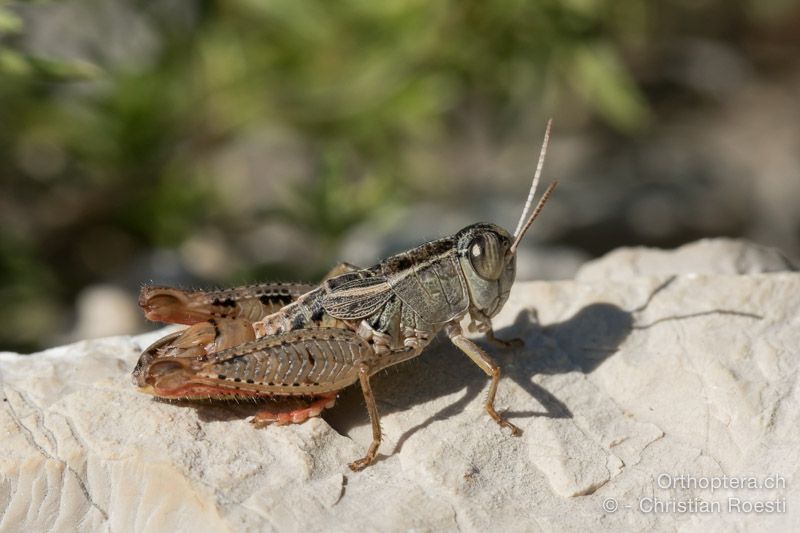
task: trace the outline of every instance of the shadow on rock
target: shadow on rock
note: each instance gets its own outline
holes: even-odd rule
[[[534,381],[534,376],[592,372],[614,353],[634,329],[648,329],[664,322],[689,319],[712,314],[725,314],[761,320],[759,315],[733,310],[719,309],[662,317],[645,324],[636,324],[635,317],[647,307],[656,295],[668,287],[676,279],[674,275],[656,288],[642,305],[629,311],[609,303],[595,303],[585,306],[568,320],[542,326],[532,308],[521,311],[512,324],[495,332],[500,339],[521,338],[525,343],[524,348],[506,349],[489,344],[483,337],[477,340],[502,369],[498,407],[502,415],[510,419],[531,417],[572,418],[571,410],[553,394]],[[415,406],[449,396],[445,407],[409,429],[398,439],[394,452],[399,452],[407,440],[422,429],[460,413],[486,389],[490,380],[466,355],[461,352],[443,335],[439,335],[420,357],[388,369],[373,377],[372,386],[381,416],[402,411],[413,421]],[[299,397],[253,402],[245,400],[194,404],[202,421],[213,422],[245,418],[263,409],[284,411],[299,407],[305,401]],[[354,426],[369,425],[369,419],[360,388],[356,383],[340,393],[335,407],[323,412],[323,417],[338,433],[347,435]],[[528,410],[503,412],[503,389],[509,386],[508,380],[512,380],[531,396],[540,407]]]
[[[476,340],[500,366],[503,376],[499,388],[499,398],[503,397],[502,388],[508,386],[507,380],[513,380],[533,398],[542,409],[500,413],[510,419],[537,416],[556,418],[571,418],[572,414],[567,406],[552,394],[532,380],[536,374],[549,375],[572,372],[590,373],[615,352],[634,327],[633,314],[607,302],[587,305],[571,318],[563,322],[543,326],[538,323],[535,312],[526,310],[519,313],[512,325],[497,331],[497,336],[502,339],[523,338],[525,346],[518,349],[505,349],[488,343],[482,339]],[[394,452],[399,452],[404,443],[419,430],[459,413],[485,390],[490,380],[467,356],[454,347],[444,335],[439,335],[429,348],[418,358],[392,368],[374,377],[372,382],[380,413],[384,415],[399,411],[412,410],[416,405],[449,395],[457,395],[447,406],[407,431],[400,437]],[[322,415],[340,433],[347,434],[352,427],[369,422],[359,386],[354,386],[343,391],[335,408]]]
[[[534,310],[524,310],[518,314],[513,324],[496,332],[500,339],[522,338],[526,344],[523,348],[507,349],[490,344],[481,338],[476,341],[497,363],[503,372],[498,392],[501,399],[509,378],[514,381],[538,403],[539,409],[502,413],[510,419],[537,416],[553,418],[571,418],[572,414],[567,406],[552,394],[532,380],[536,374],[550,375],[572,372],[589,373],[615,352],[634,327],[633,314],[607,302],[587,305],[571,318],[563,322],[541,326]],[[397,444],[397,451],[416,432],[438,421],[445,420],[461,412],[486,389],[490,380],[468,357],[451,344],[447,337],[441,333],[418,358],[390,368],[372,378],[372,385],[381,415],[412,410],[415,406],[441,397],[458,394],[447,406],[403,434]],[[254,401],[242,398],[238,400],[175,402],[167,400],[156,400],[192,406],[197,409],[199,418],[206,422],[221,422],[245,418],[265,409],[283,411],[302,406],[303,399],[287,398]],[[347,434],[355,426],[370,424],[360,387],[356,384],[342,391],[335,407],[322,413],[325,420],[341,434]],[[502,399],[498,407],[502,410]]]

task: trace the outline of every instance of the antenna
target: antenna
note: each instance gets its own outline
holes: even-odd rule
[[[540,152],[539,158],[531,186],[525,205],[514,234],[516,242],[526,216],[531,206],[541,176],[546,153],[548,147],[552,123],[552,117],[547,122],[544,138]]]
[[[548,187],[539,201],[531,216],[525,224],[521,231],[515,237],[515,239],[509,250],[511,254],[514,254],[522,238],[539,214],[553,191],[559,182],[553,181]]]

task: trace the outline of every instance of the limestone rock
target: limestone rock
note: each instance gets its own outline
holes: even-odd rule
[[[378,463],[356,474],[345,466],[364,452],[371,438],[368,418],[357,386],[344,391],[333,409],[300,425],[255,429],[244,419],[259,408],[251,403],[165,403],[136,392],[129,376],[140,351],[161,333],[87,341],[31,355],[0,353],[0,531],[161,531],[438,530],[654,530],[659,531],[788,530],[800,528],[799,448],[800,273],[656,276],[611,280],[518,283],[495,324],[499,337],[523,337],[526,347],[507,351],[485,345],[503,370],[496,406],[525,431],[518,439],[499,429],[481,407],[489,379],[444,339],[436,340],[422,356],[373,378],[385,436]],[[663,502],[720,502],[720,512],[645,512],[656,497]],[[745,476],[776,482],[778,489],[706,489],[702,483]],[[784,500],[785,512],[745,513],[728,510],[729,497],[747,502]]]
[[[624,247],[615,250],[598,259],[587,262],[578,271],[574,279],[582,281],[609,279],[625,280],[635,276],[681,274],[748,274],[797,270],[796,266],[778,250],[743,240],[719,238],[701,240],[684,245],[674,250],[665,250],[641,247]]]

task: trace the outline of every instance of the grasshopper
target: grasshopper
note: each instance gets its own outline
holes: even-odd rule
[[[370,383],[371,376],[388,367],[418,356],[440,330],[492,379],[484,406],[490,417],[517,437],[522,431],[497,413],[493,404],[501,374],[500,368],[482,348],[464,336],[460,322],[469,315],[469,330],[485,333],[489,340],[502,345],[521,345],[521,340],[503,341],[494,336],[491,320],[506,303],[515,278],[516,252],[522,239],[557,184],[551,183],[528,218],[541,173],[552,127],[549,120],[530,191],[514,235],[492,223],[475,223],[450,236],[434,240],[390,257],[367,269],[343,263],[332,270],[319,285],[269,283],[211,292],[144,286],[138,300],[148,319],[189,325],[187,329],[165,336],[143,351],[133,372],[134,382],[142,392],[169,399],[229,399],[286,396],[306,399],[304,406],[288,412],[260,411],[250,420],[256,425],[299,423],[333,406],[338,391],[359,381],[371,422],[372,440],[365,456],[348,465],[356,472],[374,462],[381,440],[380,417]]]

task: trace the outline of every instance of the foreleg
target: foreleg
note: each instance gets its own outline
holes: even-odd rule
[[[458,323],[450,323],[444,328],[451,341],[486,373],[491,379],[490,387],[485,404],[485,408],[487,412],[500,426],[510,428],[513,436],[518,436],[522,433],[520,429],[500,416],[496,411],[494,407],[494,403],[497,387],[499,383],[501,373],[500,369],[497,365],[486,352],[473,342],[463,336],[463,332]]]

